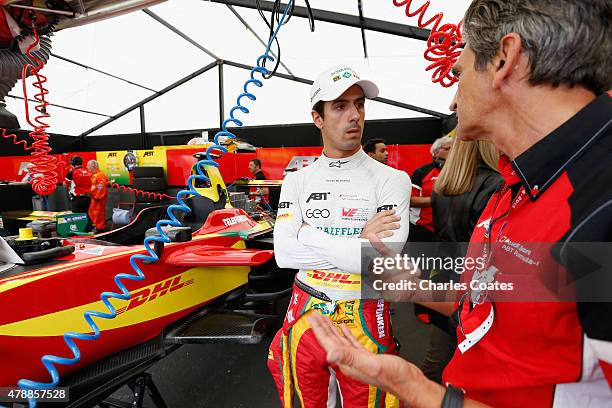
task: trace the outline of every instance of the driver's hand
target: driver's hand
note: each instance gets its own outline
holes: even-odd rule
[[[396,230],[400,228],[399,222],[402,218],[400,216],[395,214],[395,209],[382,211],[377,214],[367,222],[360,236],[360,238],[368,239],[369,234],[375,234],[380,239],[391,237],[393,234],[393,230]]]

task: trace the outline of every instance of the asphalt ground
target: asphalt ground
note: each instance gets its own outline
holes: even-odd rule
[[[268,338],[259,345],[187,345],[183,346],[148,370],[169,408],[197,408],[220,407],[224,408],[261,407],[280,407],[280,403],[271,377],[266,367],[268,348],[272,338]],[[415,318],[412,304],[399,304],[394,306],[393,324],[395,334],[401,344],[400,355],[406,359],[418,365],[424,359],[428,327]],[[128,402],[129,390],[126,386],[111,396]],[[144,407],[155,407],[147,394]]]

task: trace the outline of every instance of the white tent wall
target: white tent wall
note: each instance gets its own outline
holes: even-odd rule
[[[348,63],[354,65],[364,65],[361,37],[360,29],[319,21],[315,21],[315,31],[311,33],[307,19],[293,16],[290,21],[280,29],[278,36],[281,48],[281,59],[294,75],[314,80],[319,72],[331,66],[341,63]],[[261,18],[257,10],[241,8],[235,8],[254,30],[267,40],[269,30]],[[257,48],[259,55],[263,53],[264,47],[258,44]],[[276,46],[271,50],[276,51]]]
[[[259,88],[251,84],[248,89],[256,96],[257,101],[250,101],[246,98],[242,98],[242,104],[251,111],[248,115],[237,112],[234,116],[243,121],[245,126],[269,125],[311,122],[308,92],[309,86],[305,84],[299,83],[281,78],[274,77],[269,80],[263,80],[263,87]],[[236,104],[237,97],[242,93],[242,86],[250,77],[250,72],[246,70],[229,66],[224,66],[224,75],[227,80],[225,87],[225,117],[227,117],[231,108]]]
[[[215,67],[177,88],[144,105],[146,126],[146,132],[172,131],[184,129],[195,129],[213,127],[219,122],[218,84],[218,68]],[[108,134],[103,127],[98,134]]]
[[[431,81],[431,71],[424,71],[427,65],[423,55],[425,45],[422,41],[375,32],[368,32],[370,58],[368,59],[369,67],[381,90],[381,96],[390,99],[425,108],[438,112],[449,114],[449,106],[457,87],[445,88]]]
[[[407,17],[405,13],[406,7],[396,7],[393,0],[362,0],[363,6],[364,17],[377,19],[391,22],[410,25],[417,26],[418,17]],[[428,20],[435,15],[440,12],[444,13],[443,23],[450,23],[457,24],[463,17],[472,0],[429,0],[430,5],[427,10],[424,21]],[[413,12],[426,3],[428,0],[413,0],[409,11]],[[340,0],[340,2],[352,3],[357,10],[357,0]]]
[[[53,53],[117,76],[150,89],[146,89],[78,66],[53,57],[42,72],[49,78],[49,102],[61,105],[112,116],[182,78],[214,61],[213,57],[177,35],[145,13],[140,11],[88,25],[60,31],[53,38]],[[352,64],[364,76],[375,80],[380,86],[382,97],[448,114],[448,106],[457,87],[448,89],[432,83],[430,73],[424,70],[428,63],[423,57],[426,42],[366,30],[368,59],[364,59],[361,29],[316,20],[316,32],[310,33],[307,19],[295,16],[279,31],[282,61],[294,75],[313,80],[325,68],[340,63]],[[226,5],[202,0],[170,0],[149,9],[218,57],[252,66],[265,47],[244,26]],[[216,68],[145,105],[147,131],[159,131],[215,127],[219,126],[217,72]],[[252,114],[242,117],[246,125],[301,123],[310,121],[307,85],[274,77],[255,91],[258,101],[249,104]],[[77,136],[104,121],[105,117],[50,107],[52,132]],[[403,8],[395,7],[392,0],[363,0],[364,17],[416,26],[418,17],[406,18]],[[225,115],[229,112],[248,77],[248,71],[224,65]],[[459,22],[470,0],[432,0],[426,16],[431,16],[440,11],[445,13],[444,22]],[[95,135],[139,132],[140,116],[138,110],[96,131]],[[423,114],[382,104],[371,104],[367,115],[370,119],[419,117]],[[314,0],[309,3],[314,8],[358,16],[357,0]],[[265,42],[269,31],[256,9],[234,8]],[[22,101],[7,98],[8,108],[17,114],[23,127],[28,129],[23,112]],[[19,84],[10,94],[22,96]],[[423,4],[426,0],[414,0],[413,9]],[[305,1],[299,0],[296,5],[304,7]],[[281,65],[279,72],[288,73]]]
[[[46,130],[50,133],[54,133],[70,135],[79,135],[83,129],[87,129],[97,124],[106,119],[106,117],[84,113],[52,106],[49,106],[48,111],[51,115],[51,119],[45,119],[46,123],[50,124],[50,127]],[[27,130],[33,130],[26,121],[23,99],[6,98],[7,109],[18,117],[22,129]],[[33,119],[37,114],[34,109],[35,103],[30,102],[30,111]],[[22,95],[14,90],[11,94]]]
[[[428,62],[423,58],[426,42],[367,30],[369,59],[363,58],[363,50],[360,29],[326,22],[317,21],[315,33],[311,33],[306,19],[294,17],[282,30],[280,36],[282,61],[295,75],[314,80],[320,71],[337,64],[346,63],[355,67],[362,76],[371,78],[379,85],[382,97],[449,114],[448,107],[454,93],[454,88],[447,89],[431,82],[431,74],[425,71]],[[237,8],[242,17],[258,32],[265,32],[265,25],[256,10]],[[404,109],[390,109],[389,113],[383,112],[381,118],[407,118],[424,116],[419,113]],[[393,12],[403,13],[401,9],[393,7]]]
[[[410,118],[431,117],[428,115],[410,110],[375,101],[366,101],[366,119],[369,120],[390,119],[405,118]]]
[[[50,62],[42,72],[49,79],[45,87],[50,91],[47,100],[50,102],[108,115],[112,115],[121,109],[137,102],[150,95],[151,92],[141,88],[131,86],[115,79],[91,70],[85,70],[80,67],[52,57]],[[28,79],[27,83],[32,84],[32,79]]]
[[[256,58],[263,53],[263,47],[254,36],[249,33],[242,24],[225,5],[198,0],[175,0],[159,4],[150,10],[161,17],[198,43],[222,59],[234,60],[246,64],[255,64]],[[158,23],[156,30],[160,31],[167,37],[179,37]],[[191,53],[199,53],[205,55],[202,51],[185,41],[181,40],[191,48]],[[146,17],[154,21],[143,13],[139,13]],[[180,78],[180,75],[175,75],[175,78]],[[200,65],[206,65],[209,61]],[[259,33],[263,36],[266,33]]]
[[[140,114],[140,109],[136,109],[111,122],[97,131],[89,135],[92,137],[99,135],[111,135],[116,134],[137,133],[141,133]],[[100,123],[100,119],[98,122],[88,128],[88,129]]]
[[[53,38],[53,53],[118,76],[153,89],[159,90],[214,60],[161,25],[143,12],[136,12],[81,27],[59,31]],[[182,0],[175,4],[179,9],[183,7]]]

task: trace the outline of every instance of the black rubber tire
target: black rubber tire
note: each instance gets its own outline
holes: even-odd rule
[[[160,166],[143,166],[141,167],[135,167],[132,171],[132,175],[133,179],[140,178],[165,178],[164,168]]]
[[[143,177],[139,178],[133,178],[133,186],[135,189],[147,191],[162,191],[167,188],[167,184],[165,178],[151,177]]]

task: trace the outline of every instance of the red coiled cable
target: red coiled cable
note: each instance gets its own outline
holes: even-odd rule
[[[47,107],[48,103],[44,97],[50,92],[43,86],[47,79],[44,75],[40,74],[40,70],[44,67],[44,62],[35,56],[31,51],[38,46],[40,39],[35,27],[33,31],[35,41],[27,48],[26,55],[35,61],[36,65],[28,64],[24,65],[22,71],[22,84],[24,96],[26,121],[34,130],[28,134],[33,140],[30,150],[34,150],[31,154],[32,158],[31,161],[33,165],[30,171],[32,175],[30,182],[34,191],[38,194],[46,196],[51,194],[55,191],[58,177],[57,168],[57,158],[49,155],[51,148],[49,145],[49,136],[46,132],[50,125],[43,121],[51,116],[47,113]],[[32,120],[30,119],[26,80],[28,71],[36,78],[32,85],[38,89],[39,93],[35,94],[34,99],[39,103],[34,107],[39,114]]]
[[[429,0],[425,2],[422,6],[413,11],[409,11],[413,0],[393,0],[393,4],[397,7],[405,6],[405,13],[407,17],[413,17],[418,15],[418,27],[425,28],[433,23],[430,35],[427,42],[427,49],[424,54],[425,59],[433,63],[426,67],[427,72],[433,69],[432,80],[435,83],[439,83],[445,87],[449,87],[458,81],[458,78],[452,74],[452,69],[461,52],[460,48],[463,41],[460,28],[460,24],[444,24],[440,26],[443,16],[441,12],[436,14],[428,20],[424,22],[426,12],[430,4]]]
[[[118,183],[111,183],[109,188],[114,188],[120,191],[125,191],[134,193],[136,195],[140,195],[148,199],[154,199],[161,200],[165,198],[175,199],[176,197],[161,193],[157,193],[145,191],[117,184]]]
[[[17,140],[17,136],[14,134],[6,134],[9,132],[5,129],[0,127],[0,137],[8,139],[12,139],[13,144],[18,145],[22,145],[22,146],[26,151],[34,149],[32,147],[27,145],[27,141],[25,140]]]

